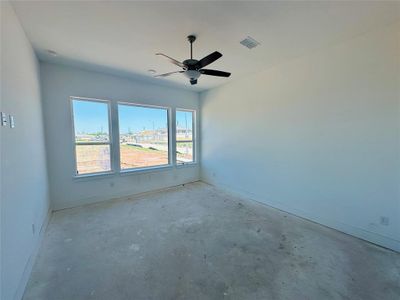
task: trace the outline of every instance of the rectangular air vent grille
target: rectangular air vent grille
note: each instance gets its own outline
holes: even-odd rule
[[[260,45],[260,43],[251,37],[249,36],[246,37],[246,38],[241,41],[240,40],[240,45],[241,44],[249,49],[255,48],[256,46]]]

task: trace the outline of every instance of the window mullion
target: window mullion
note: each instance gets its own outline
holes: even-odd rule
[[[171,137],[171,162],[174,167],[177,163],[176,158],[176,117],[176,110],[177,109],[173,108],[171,110],[171,123],[170,127],[171,133],[170,131]]]
[[[111,149],[111,157],[112,169],[117,172],[121,171],[120,170],[120,144],[119,129],[118,108],[118,103],[113,101],[112,103],[111,101],[111,120],[110,137],[112,142]]]
[[[197,162],[198,160],[198,149],[197,145],[198,141],[197,132],[198,134],[197,127],[198,122],[197,119],[197,111],[193,111],[192,114],[192,148],[193,162]]]

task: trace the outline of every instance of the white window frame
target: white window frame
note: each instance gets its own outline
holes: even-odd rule
[[[91,98],[72,96],[70,98],[71,120],[72,126],[73,158],[74,168],[74,172],[73,177],[77,178],[81,178],[94,176],[114,174],[115,173],[113,156],[114,150],[112,123],[111,112],[111,106],[112,104],[110,100]],[[108,120],[108,130],[109,142],[95,142],[77,143],[75,133],[75,118],[73,106],[73,100],[79,101],[94,102],[100,103],[107,104]],[[79,174],[78,173],[76,153],[76,145],[109,145],[110,150],[110,170],[108,171]]]
[[[176,166],[179,167],[197,164],[197,115],[197,111],[194,109],[177,108],[173,111],[175,112],[174,119],[174,138],[175,136],[174,143],[174,161]],[[178,163],[176,158],[177,156],[177,150],[176,152],[178,142],[176,138],[177,131],[176,122],[176,115],[178,111],[189,112],[193,113],[192,118],[192,132],[193,156],[193,160],[190,162],[186,162]],[[181,142],[186,142],[184,141],[178,141]]]
[[[179,108],[179,107],[145,104],[123,100],[121,101],[86,97],[76,96],[69,96],[70,106],[70,114],[72,129],[72,141],[73,165],[72,169],[74,169],[73,178],[84,180],[82,179],[86,178],[108,176],[118,174],[122,176],[134,173],[143,173],[159,171],[175,168],[181,168],[187,166],[197,165],[198,161],[198,134],[197,113],[197,109]],[[168,136],[168,164],[163,165],[135,168],[121,169],[120,162],[120,143],[119,120],[119,111],[118,104],[142,107],[163,109],[167,110]],[[75,126],[73,104],[73,100],[82,101],[89,101],[103,103],[107,103],[108,113],[109,142],[98,142],[76,143],[75,138]],[[109,145],[110,149],[110,171],[88,173],[82,174],[77,174],[76,144],[87,145]],[[189,162],[178,163],[176,159],[176,147],[177,143],[176,138],[176,111],[183,111],[192,112],[193,116],[192,122],[193,150],[193,161]]]
[[[121,101],[116,101],[116,108],[118,116],[117,120],[118,126],[117,137],[118,135],[118,169],[121,174],[140,172],[144,172],[149,171],[170,168],[173,166],[172,155],[173,151],[172,146],[172,125],[171,121],[172,111],[171,107],[162,106],[137,103],[133,102]],[[158,109],[162,109],[167,111],[167,118],[168,140],[168,163],[163,165],[159,165],[144,167],[132,168],[122,169],[120,161],[121,157],[120,150],[120,137],[119,122],[120,124],[119,115],[119,105],[133,106],[138,107]]]

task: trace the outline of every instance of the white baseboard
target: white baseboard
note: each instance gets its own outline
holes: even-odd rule
[[[39,235],[33,250],[24,269],[21,279],[18,285],[17,291],[16,291],[14,299],[18,300],[22,299],[25,291],[26,286],[30,277],[34,264],[44,237],[45,233],[46,230],[50,220],[52,212],[53,211],[49,210],[42,224],[42,226],[39,232]]]
[[[277,202],[261,200],[260,197],[249,192],[228,186],[223,183],[207,181],[204,177],[201,181],[221,189],[229,193],[234,194],[240,197],[246,198],[264,205],[283,211],[319,224],[339,231],[385,248],[387,248],[400,253],[400,241],[368,230],[343,223],[330,219],[323,218],[306,211],[297,209],[281,203]]]
[[[181,186],[187,184],[200,181],[199,179],[192,179],[175,184],[162,186],[158,188],[150,188],[139,191],[135,189],[136,190],[127,190],[116,193],[111,196],[104,195],[91,197],[77,200],[75,201],[71,201],[70,203],[61,205],[56,205],[52,211],[57,211],[65,209],[73,208],[92,204],[126,198],[135,197],[141,196],[148,193],[158,192],[169,189]]]

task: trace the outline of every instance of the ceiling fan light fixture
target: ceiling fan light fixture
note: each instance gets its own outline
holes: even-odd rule
[[[195,70],[188,70],[183,73],[188,79],[198,79],[200,77],[201,73],[199,71]]]

